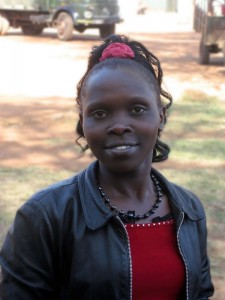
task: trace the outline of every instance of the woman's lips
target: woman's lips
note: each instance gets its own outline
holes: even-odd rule
[[[136,144],[124,144],[122,145],[115,145],[108,147],[106,147],[106,150],[111,153],[131,153],[136,150],[136,149],[138,145]]]
[[[129,145],[120,145],[122,146],[117,146],[110,148],[112,149],[121,150],[125,150],[133,146]]]

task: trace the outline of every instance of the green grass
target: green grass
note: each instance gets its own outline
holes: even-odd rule
[[[170,140],[171,136],[175,138],[181,135],[184,137],[187,135],[189,136],[202,135],[202,137],[210,135],[216,140],[219,136],[224,138],[225,126],[225,120],[224,116],[225,110],[225,104],[220,102],[217,98],[210,96],[200,92],[192,91],[187,91],[184,95],[180,100],[173,104],[169,117],[168,130],[170,133]]]
[[[214,163],[218,162],[221,163],[224,161],[225,147],[225,140],[220,140],[216,138],[191,138],[185,139],[181,137],[181,138],[176,141],[175,140],[170,142],[170,145],[172,149],[172,156],[182,160],[184,159],[188,161],[192,160],[193,161],[200,161],[198,160],[205,161]]]
[[[209,252],[212,268],[213,279],[216,287],[222,287],[225,280],[225,204],[225,139],[225,103],[221,102],[217,98],[209,96],[203,93],[194,91],[187,91],[182,98],[175,102],[169,116],[165,131],[162,135],[162,139],[170,145],[171,149],[170,157],[168,161],[154,166],[161,170],[163,174],[173,181],[193,191],[202,201],[206,211],[208,226],[208,238]],[[39,189],[59,180],[63,179],[71,175],[71,171],[63,170],[55,172],[49,169],[35,168],[16,169],[4,168],[0,168],[0,180],[1,184],[0,205],[0,244],[2,243],[9,225],[12,221],[16,210],[32,194]],[[214,299],[219,300],[224,298],[218,293]],[[63,141],[55,139],[50,142],[55,143],[63,143]]]

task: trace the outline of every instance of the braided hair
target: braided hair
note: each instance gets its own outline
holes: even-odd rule
[[[101,45],[93,47],[88,60],[88,65],[87,70],[77,85],[77,95],[76,100],[78,108],[80,109],[82,104],[81,102],[82,94],[85,89],[85,85],[90,75],[99,70],[105,67],[109,68],[113,68],[117,66],[134,66],[144,72],[147,78],[151,84],[153,83],[158,95],[158,101],[160,106],[164,109],[165,113],[165,124],[167,120],[166,115],[168,109],[172,104],[172,96],[162,88],[162,84],[163,72],[161,67],[160,62],[156,56],[147,49],[144,45],[139,42],[135,41],[131,41],[126,37],[122,35],[111,35],[103,41]],[[130,59],[112,58],[101,61],[102,53],[106,47],[113,43],[122,43],[127,45],[131,48],[134,53],[134,58]],[[153,150],[153,162],[159,162],[167,159],[169,154],[170,150],[169,146],[160,140],[159,141],[160,133],[159,129],[157,141]],[[77,138],[76,143],[81,147],[82,151],[84,151],[89,148],[88,145],[82,146],[80,142],[79,143],[80,138],[84,138],[84,133],[81,124],[80,120],[79,120],[76,127],[76,131],[79,137]]]

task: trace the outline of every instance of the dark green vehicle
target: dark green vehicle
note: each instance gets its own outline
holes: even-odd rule
[[[24,34],[29,35],[39,35],[47,27],[52,27],[56,28],[58,37],[61,40],[67,41],[72,39],[74,29],[79,32],[83,32],[89,28],[98,28],[101,38],[103,38],[111,34],[115,33],[115,29],[116,23],[122,22],[122,19],[120,18],[118,0],[52,0],[0,0],[0,35],[5,35],[10,27],[19,28],[20,26]]]

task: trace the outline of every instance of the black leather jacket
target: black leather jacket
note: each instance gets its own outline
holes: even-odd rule
[[[2,269],[3,277],[0,287],[0,300],[76,300],[106,299],[115,300],[127,300],[132,299],[132,277],[130,253],[128,236],[122,222],[110,212],[103,203],[95,182],[95,169],[97,161],[86,170],[74,177],[54,185],[37,193],[17,211],[14,223],[8,234],[0,254],[0,261]],[[177,227],[177,237],[178,245],[186,267],[186,299],[208,299],[213,293],[213,287],[211,282],[209,264],[206,249],[206,228],[204,211],[200,202],[193,194],[186,190],[169,182],[155,170],[152,170],[168,193]]]

